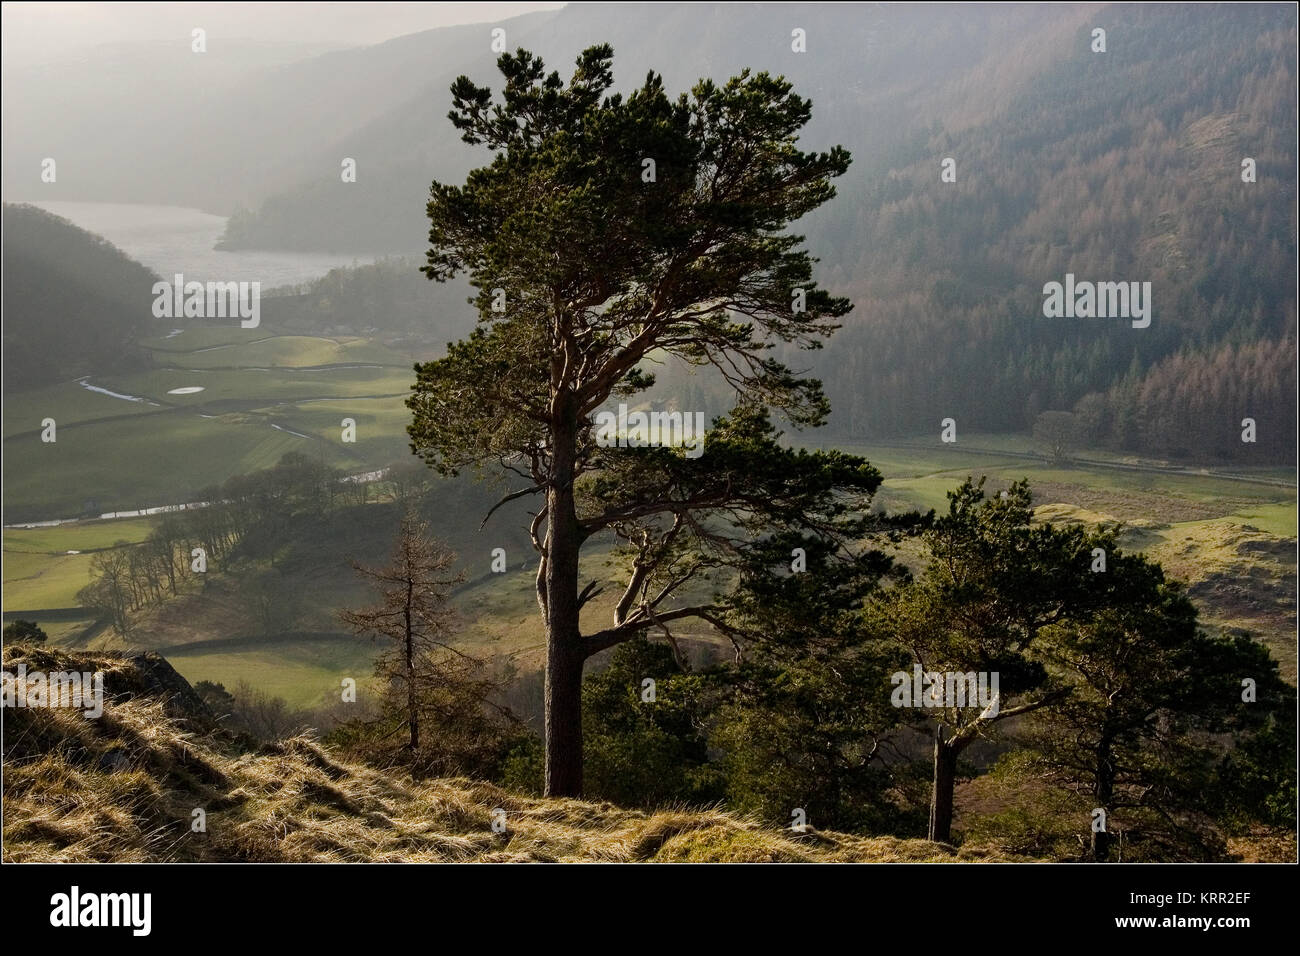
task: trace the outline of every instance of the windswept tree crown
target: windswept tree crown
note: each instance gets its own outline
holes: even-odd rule
[[[410,405],[418,412],[411,432],[414,448],[443,470],[509,456],[529,444],[535,424],[552,422],[562,395],[581,423],[613,393],[633,392],[651,382],[636,367],[652,351],[716,366],[744,400],[783,409],[796,424],[818,424],[829,411],[819,381],[799,378],[765,354],[779,340],[814,349],[852,306],[816,287],[801,236],[782,234],[786,225],[834,196],[831,179],[845,172],[851,160],[842,147],[815,154],[797,148],[798,132],[810,117],[810,106],[785,79],[747,70],[721,86],[705,79],[673,101],[654,72],[628,97],[612,93],[612,49],[602,44],[583,51],[568,85],[529,51],[503,54],[497,62],[506,84],[499,100],[464,76],[454,83],[451,120],[469,144],[484,144],[497,154],[488,166],[471,171],[463,187],[433,183],[428,209],[431,226],[426,275],[440,281],[465,272],[475,288],[481,326],[439,363],[426,366]]]

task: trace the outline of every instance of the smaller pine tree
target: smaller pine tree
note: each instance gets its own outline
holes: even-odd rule
[[[431,535],[427,523],[410,511],[402,521],[392,559],[385,568],[373,568],[353,563],[356,569],[379,593],[379,602],[362,610],[343,610],[339,616],[358,634],[367,634],[387,645],[374,664],[380,690],[378,718],[344,728],[340,738],[381,762],[406,764],[415,774],[479,774],[492,768],[500,754],[505,727],[488,701],[497,689],[484,662],[454,647],[449,639],[455,627],[455,612],[448,600],[453,588],[465,579],[463,572],[452,572],[457,555]],[[392,743],[402,730],[401,745]]]

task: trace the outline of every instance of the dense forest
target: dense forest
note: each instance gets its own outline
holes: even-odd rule
[[[1284,133],[1295,124],[1294,34],[1281,10],[1204,8],[1194,11],[1147,7],[1108,12],[1110,51],[1093,55],[1081,31],[1071,56],[1040,76],[1032,89],[1010,99],[1000,116],[956,132],[939,122],[855,204],[839,204],[840,220],[825,223],[840,260],[824,254],[830,273],[858,293],[848,326],[818,364],[837,409],[832,427],[847,436],[933,432],[948,415],[979,431],[1027,431],[1041,411],[1081,408],[1094,443],[1133,452],[1253,462],[1291,460],[1295,412],[1295,228],[1294,145]],[[1048,319],[1043,315],[1043,285],[1069,273],[1082,280],[1151,281],[1153,310],[1149,328],[1135,328],[1122,319]],[[956,158],[956,183],[940,184],[940,157]],[[1241,419],[1260,423],[1257,444],[1240,441]],[[1242,182],[1242,159],[1256,161],[1257,182]]]

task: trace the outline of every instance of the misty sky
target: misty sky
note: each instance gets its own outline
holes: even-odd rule
[[[3,7],[3,53],[7,67],[60,60],[104,43],[163,40],[179,35],[187,38],[192,27],[203,27],[211,38],[359,45],[375,43],[422,30],[467,23],[498,21],[525,13],[565,6],[562,2],[539,3],[511,2],[452,3],[346,2],[266,3],[209,2],[181,3],[4,2]]]

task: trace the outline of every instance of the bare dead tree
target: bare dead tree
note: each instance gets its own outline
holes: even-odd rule
[[[401,521],[399,536],[391,561],[385,568],[373,568],[353,563],[356,570],[373,584],[380,596],[379,602],[363,610],[343,610],[339,617],[358,634],[368,634],[389,644],[376,663],[376,674],[387,691],[403,703],[401,707],[409,733],[408,747],[412,753],[419,751],[422,702],[436,696],[440,686],[462,682],[466,671],[479,664],[447,642],[456,617],[448,599],[452,589],[464,580],[464,573],[451,572],[457,555],[431,536],[427,523],[410,512]]]

